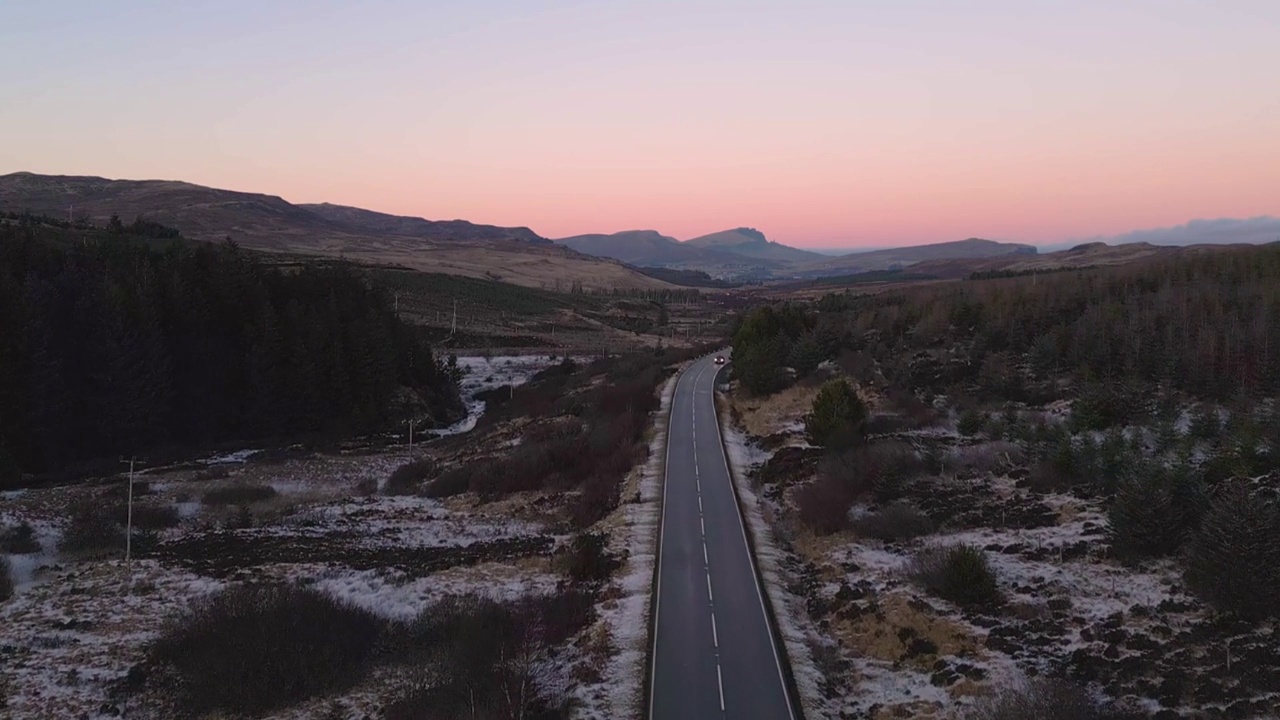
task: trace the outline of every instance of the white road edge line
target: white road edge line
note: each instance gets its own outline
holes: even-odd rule
[[[789,720],[796,720],[792,703],[774,638],[773,625],[770,620],[767,608],[764,601],[762,588],[754,557],[751,556],[751,546],[748,540],[742,515],[742,510],[740,506],[736,512],[744,542],[744,549],[748,554],[748,559],[755,581],[755,585],[763,616],[766,623],[771,647],[773,651],[781,685],[787,705]],[[738,494],[724,446],[715,399],[714,385],[719,368],[712,377],[712,409],[715,416],[715,425],[726,472],[736,503],[738,502]]]

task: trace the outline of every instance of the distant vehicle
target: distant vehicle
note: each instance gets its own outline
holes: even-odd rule
[[[716,356],[714,362],[717,364],[724,364],[725,360],[723,356]]]

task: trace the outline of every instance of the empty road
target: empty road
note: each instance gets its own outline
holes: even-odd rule
[[[721,367],[707,357],[689,366],[678,380],[671,406],[654,612],[655,625],[649,719],[658,720],[713,718],[791,720],[793,716],[776,648],[722,448],[714,401],[715,378]]]

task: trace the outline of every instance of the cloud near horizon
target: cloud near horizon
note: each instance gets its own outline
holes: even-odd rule
[[[1195,219],[1177,226],[1137,230],[1122,234],[1079,239],[1071,242],[1076,244],[1090,242],[1104,242],[1111,245],[1144,242],[1157,245],[1229,244],[1236,243],[1259,244],[1280,242],[1280,218],[1269,216],[1259,216],[1245,219],[1228,218],[1208,219]]]

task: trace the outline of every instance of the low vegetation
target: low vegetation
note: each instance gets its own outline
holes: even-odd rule
[[[93,556],[122,554],[125,547],[125,531],[122,518],[116,506],[105,505],[92,501],[85,501],[71,508],[68,522],[64,531],[60,548],[63,552],[79,555]]]
[[[384,493],[388,495],[405,495],[414,494],[420,490],[422,483],[438,474],[439,470],[437,463],[432,458],[425,458],[407,463],[397,468],[389,477],[383,489]]]
[[[196,606],[193,611],[170,627],[152,648],[151,659],[162,673],[171,673],[178,704],[187,714],[202,715],[213,713],[262,714],[315,696],[351,688],[365,676],[383,628],[375,616],[310,590],[279,586],[241,586],[226,591]]]
[[[40,551],[41,547],[33,528],[29,523],[23,522],[11,527],[0,529],[0,554],[8,553],[18,555],[36,553]]]
[[[702,349],[637,354],[601,360],[582,368],[568,360],[513,391],[496,393],[483,421],[486,425],[515,414],[542,419],[541,429],[527,431],[521,444],[504,457],[472,461],[444,471],[424,488],[425,496],[446,497],[470,491],[489,501],[519,492],[544,491],[575,492],[565,512],[574,528],[587,528],[618,507],[620,482],[645,456],[644,434],[653,411],[659,406],[658,387],[670,373],[672,364],[701,354]]]
[[[6,601],[12,597],[14,593],[14,586],[10,564],[8,558],[4,555],[0,553],[0,602]],[[3,709],[3,704],[0,704],[0,709]]]
[[[972,546],[960,544],[925,548],[915,555],[909,571],[910,577],[924,589],[933,595],[965,607],[980,608],[996,606],[1003,602],[1003,597],[995,574],[982,550]]]
[[[879,510],[862,515],[853,521],[852,529],[859,536],[891,542],[907,541],[931,533],[935,526],[928,516],[909,503],[900,501],[889,504]]]
[[[991,697],[980,701],[962,715],[962,720],[1086,720],[1111,720],[1120,718],[1104,708],[1082,687],[1061,679],[1038,678],[1019,686],[1001,688]]]

